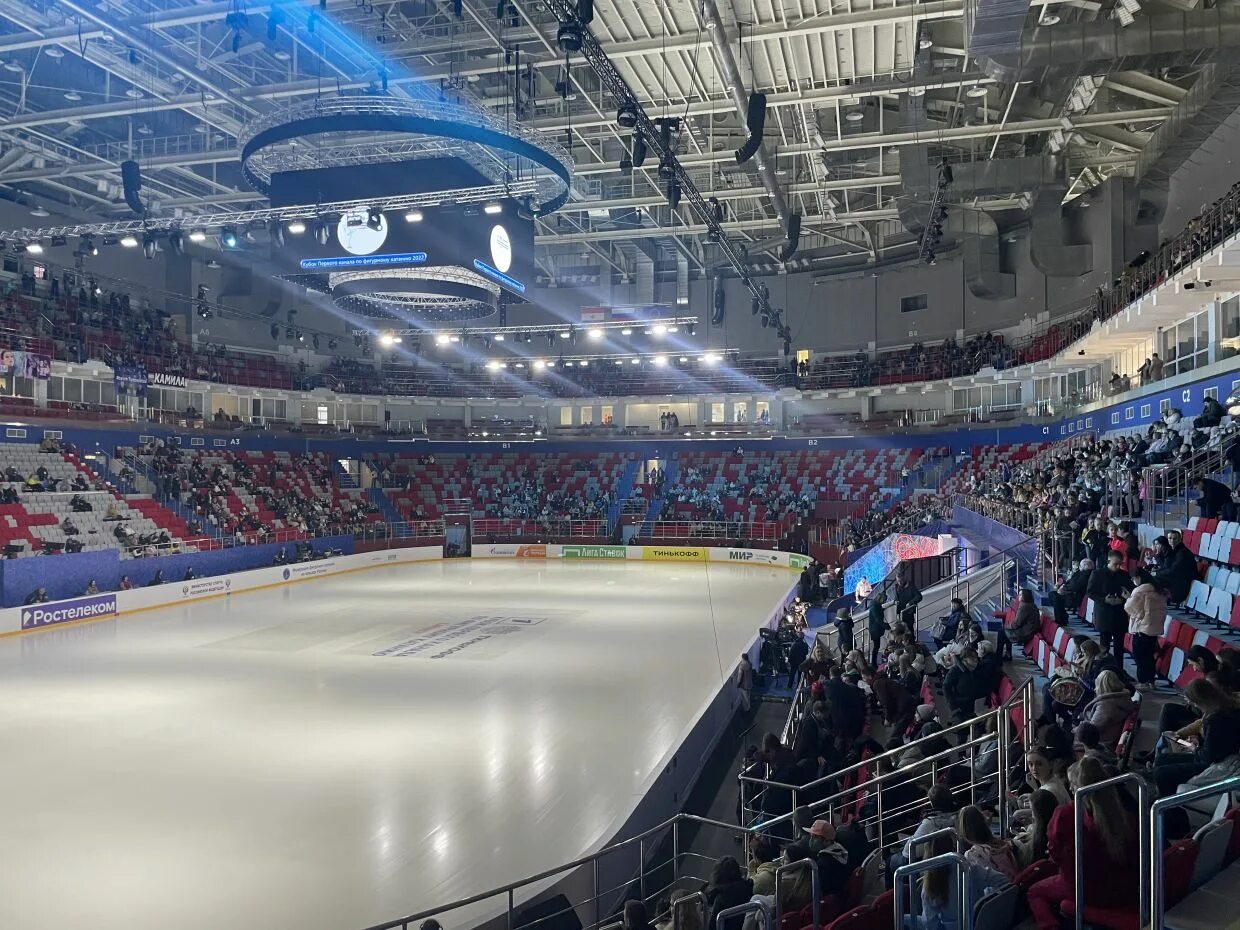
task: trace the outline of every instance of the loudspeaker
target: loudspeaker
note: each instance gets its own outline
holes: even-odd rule
[[[737,163],[742,164],[752,158],[762,143],[765,121],[767,99],[765,94],[755,92],[750,94],[747,107],[746,124],[749,135],[746,141],[735,153]]]
[[[800,213],[792,213],[789,217],[787,232],[788,242],[786,246],[781,250],[780,257],[780,261],[787,262],[795,255],[799,245],[799,237],[802,217]]]
[[[140,168],[137,162],[133,160],[127,160],[121,163],[121,174],[124,197],[127,204],[134,213],[140,216],[145,215],[145,209],[140,199],[139,192],[142,185]]]
[[[722,324],[724,320],[726,311],[726,304],[725,291],[721,280],[716,278],[714,282],[714,288],[712,298],[712,324],[717,326]]]
[[[647,146],[645,141],[640,133],[634,133],[632,144],[632,164],[634,168],[641,168],[647,156]]]

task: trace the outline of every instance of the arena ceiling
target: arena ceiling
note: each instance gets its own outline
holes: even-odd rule
[[[654,159],[625,175],[620,168],[631,138],[616,122],[616,107],[588,66],[557,49],[555,16],[537,0],[449,0],[241,3],[236,0],[0,0],[0,146],[0,183],[15,200],[85,219],[126,217],[118,164],[133,157],[142,165],[146,193],[165,217],[262,205],[240,177],[237,140],[247,124],[289,101],[375,87],[386,74],[390,94],[410,93],[418,83],[474,96],[482,106],[512,114],[571,147],[578,170],[572,200],[558,214],[540,219],[540,265],[555,280],[587,279],[603,267],[640,275],[640,265],[669,260],[698,274],[712,267],[705,227],[684,208],[672,213]],[[1155,132],[1192,89],[1207,58],[1186,51],[1178,61],[1136,70],[1126,58],[1045,80],[1024,71],[1017,80],[996,79],[966,54],[966,0],[718,0],[718,12],[745,88],[768,94],[765,153],[788,210],[803,214],[799,261],[876,260],[913,236],[899,217],[902,147],[931,143],[934,161],[972,162],[1057,151],[1064,162],[1070,198],[1114,174],[1132,174]],[[754,161],[738,166],[733,154],[747,134],[696,0],[599,0],[591,29],[652,117],[679,117],[676,151],[700,190],[726,204],[726,228],[750,242],[755,262],[773,262],[784,224]],[[1110,19],[1119,13],[1110,0],[1033,1],[1026,27]],[[1028,207],[1028,191],[1016,189],[973,203],[986,211]],[[924,104],[924,121],[910,131],[906,105],[911,94]],[[1167,8],[1191,8],[1199,0],[1159,0]]]

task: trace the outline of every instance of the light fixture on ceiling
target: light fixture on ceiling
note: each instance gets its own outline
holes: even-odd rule
[[[64,99],[71,102],[76,102],[81,101],[82,97],[75,91],[71,90],[65,92],[63,95]]]
[[[193,129],[194,132],[200,134],[205,134],[209,132],[209,127],[201,123],[194,126]]]
[[[205,267],[212,270],[219,269],[221,266],[219,262],[215,259],[211,257],[206,263]]]
[[[119,243],[122,246],[128,248],[133,248],[137,247],[139,243],[137,238],[131,234],[126,234],[120,238]]]
[[[632,328],[626,327],[620,330],[622,336],[628,336],[632,335]]]
[[[933,40],[930,36],[923,35],[919,40],[918,45],[919,49],[924,50],[930,49],[933,45]]]
[[[44,250],[43,245],[37,239],[26,244],[25,249],[29,254],[41,254]]]
[[[287,226],[288,233],[295,235],[299,235],[304,233],[306,229],[305,223],[301,220],[292,220]]]
[[[41,205],[37,203],[30,209],[30,214],[35,217],[44,218],[49,216],[51,214]]]
[[[132,99],[144,99],[145,95],[142,90],[132,87],[125,91],[126,96]]]
[[[198,228],[190,231],[188,238],[193,242],[200,243],[206,240],[206,232]]]
[[[596,341],[601,340],[603,336],[603,330],[596,328],[591,328],[587,334],[589,339]]]
[[[667,360],[666,356],[658,355],[660,356],[654,356],[652,360],[656,366],[664,366],[667,364]]]
[[[47,57],[58,60],[64,57],[64,51],[60,47],[52,45],[44,49],[44,53]]]
[[[1051,26],[1059,24],[1061,20],[1059,16],[1044,7],[1043,12],[1039,20],[1039,24],[1043,26]]]
[[[858,107],[847,111],[844,118],[849,122],[855,123],[864,120],[864,111]]]
[[[965,95],[972,98],[981,98],[987,96],[987,90],[984,86],[975,84],[969,87]]]
[[[497,202],[487,202],[483,208],[486,215],[496,215],[502,213],[503,207],[501,203]]]
[[[148,136],[153,134],[153,130],[147,124],[142,124],[137,127],[136,131],[139,135]]]
[[[289,61],[291,57],[290,53],[282,49],[280,49],[273,52],[273,56],[276,60],[284,62]]]
[[[914,85],[909,87],[908,91],[908,95],[912,97],[920,97],[925,95],[926,89],[921,86]]]
[[[496,333],[493,338],[495,342],[503,343],[506,339],[505,334],[501,333]]]
[[[14,73],[24,73],[24,67],[19,62],[11,61],[4,64],[4,70]]]
[[[416,223],[421,222],[424,218],[423,212],[418,209],[411,209],[405,213],[404,218],[407,223]]]

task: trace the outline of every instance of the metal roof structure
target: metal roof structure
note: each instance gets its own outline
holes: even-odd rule
[[[0,150],[0,191],[30,206],[45,205],[84,221],[129,218],[117,165],[131,157],[141,165],[145,191],[159,217],[188,217],[263,207],[266,201],[245,183],[238,154],[248,128],[291,102],[361,90],[413,97],[459,96],[549,137],[570,151],[577,170],[571,199],[558,213],[539,219],[540,265],[551,279],[569,280],[611,269],[631,278],[643,262],[677,262],[704,276],[717,266],[706,226],[684,207],[671,209],[655,158],[626,172],[631,133],[616,124],[616,103],[586,62],[559,49],[554,7],[536,0],[325,0],[244,3],[239,0],[0,0]],[[1010,74],[981,63],[978,26],[995,0],[621,0],[597,5],[588,27],[650,116],[680,120],[671,142],[698,191],[721,202],[728,230],[748,242],[752,262],[776,264],[787,233],[769,189],[772,177],[789,210],[802,215],[800,247],[789,268],[874,262],[918,240],[900,216],[902,149],[929,145],[935,162],[966,163],[1054,153],[1073,197],[1110,175],[1135,173],[1143,151],[1186,98],[1211,56],[1187,47],[1177,56],[1138,63],[1128,56]],[[1035,0],[1020,7],[1026,44],[1063,25],[1126,25],[1138,0]],[[754,160],[738,166],[734,153],[748,135],[736,102],[737,80],[766,95],[765,178]],[[998,212],[1027,208],[1029,191],[1015,189],[974,199],[973,208]],[[736,70],[731,72],[707,26],[716,14]],[[909,99],[917,99],[925,118],[910,126]]]

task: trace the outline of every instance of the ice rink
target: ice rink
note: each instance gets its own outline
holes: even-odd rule
[[[761,622],[797,578],[792,572],[754,566],[617,562],[579,563],[463,560],[374,570],[0,640],[0,805],[2,809],[0,927],[11,930],[87,927],[94,930],[355,930],[527,876],[583,854],[612,837],[696,718]]]

